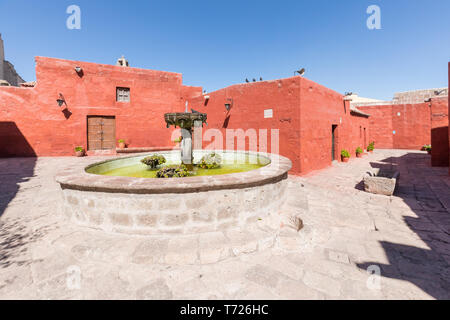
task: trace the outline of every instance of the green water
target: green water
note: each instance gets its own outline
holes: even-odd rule
[[[220,175],[233,173],[244,172],[260,168],[264,166],[260,164],[240,163],[239,164],[235,162],[236,163],[227,163],[218,168],[212,169],[204,169],[196,167],[195,166],[191,176]],[[129,165],[101,172],[99,174],[111,176],[124,176],[140,178],[155,178],[158,169],[149,169],[146,165],[139,163],[137,164]],[[97,173],[93,170],[87,170],[91,173]]]

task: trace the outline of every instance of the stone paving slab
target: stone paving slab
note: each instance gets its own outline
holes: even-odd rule
[[[376,150],[371,155],[345,163],[337,163],[326,169],[301,177],[289,176],[288,203],[260,221],[255,227],[187,236],[143,236],[121,235],[80,227],[69,223],[62,212],[59,185],[53,180],[59,168],[108,159],[104,156],[81,158],[57,157],[36,159],[26,158],[0,159],[0,299],[450,299],[450,179],[447,168],[431,168],[429,155],[423,152],[403,150]],[[367,171],[381,166],[394,168],[402,174],[393,196],[374,195],[363,191],[361,182]],[[302,218],[303,226],[299,232],[292,226],[293,217]]]

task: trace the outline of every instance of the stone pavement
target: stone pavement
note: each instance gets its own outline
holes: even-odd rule
[[[447,168],[430,168],[430,157],[424,152],[399,150],[376,150],[373,154],[345,163],[336,163],[332,167],[301,177],[289,176],[288,203],[270,217],[263,218],[256,227],[224,233],[214,232],[188,237],[156,237],[113,234],[70,225],[61,214],[59,185],[54,182],[54,176],[59,169],[87,159],[73,158],[28,158],[0,159],[0,299],[450,299],[450,180]],[[361,191],[363,174],[372,167],[394,167],[401,172],[398,189],[392,197],[370,194]],[[298,215],[305,226],[298,232],[292,228]]]

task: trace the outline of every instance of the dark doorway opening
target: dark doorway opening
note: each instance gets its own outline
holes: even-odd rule
[[[367,148],[366,133],[366,128],[364,128],[364,144],[363,149],[366,149]]]
[[[337,125],[332,125],[332,146],[331,151],[332,157],[332,161],[336,160],[336,133]]]

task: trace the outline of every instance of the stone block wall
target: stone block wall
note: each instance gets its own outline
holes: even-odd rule
[[[242,189],[232,189],[176,194],[143,194],[115,193],[83,191],[72,189],[63,189],[63,210],[67,218],[80,225],[100,229],[105,231],[135,234],[191,234],[217,231],[248,226],[278,210],[284,203],[286,199],[287,179],[278,182]]]

